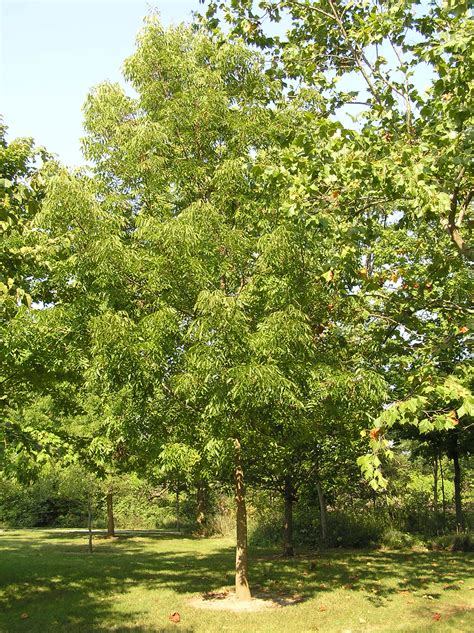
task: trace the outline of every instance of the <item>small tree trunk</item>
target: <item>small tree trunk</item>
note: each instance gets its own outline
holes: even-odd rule
[[[327,543],[327,517],[326,504],[324,496],[320,482],[316,480],[315,484],[318,496],[320,513],[321,533],[321,538],[323,543]]]
[[[248,579],[248,554],[247,531],[247,515],[245,497],[244,475],[241,457],[241,445],[239,439],[234,439],[235,455],[235,468],[234,472],[235,482],[236,516],[236,557],[235,580],[235,592],[237,600],[251,600],[251,595]]]
[[[294,498],[291,478],[288,474],[285,478],[285,505],[284,528],[284,556],[294,556],[293,537],[293,504]]]
[[[446,500],[445,491],[444,478],[444,474],[441,455],[438,456],[439,461],[439,465],[441,482],[442,507],[443,517],[443,529],[445,529],[446,525]]]
[[[197,493],[196,497],[197,505],[197,514],[196,519],[198,526],[199,533],[202,534],[204,533],[207,520],[206,512],[207,506],[207,490],[205,482],[199,480],[197,487]]]
[[[179,488],[177,488],[176,491],[176,530],[180,532],[180,505],[179,492]]]
[[[109,490],[106,495],[107,507],[107,533],[108,537],[115,537],[115,527],[113,507],[113,493]]]
[[[438,460],[436,454],[433,463],[433,508],[435,513],[438,514],[439,510],[438,497]]]
[[[457,437],[456,438],[452,454],[454,469],[454,492],[455,502],[456,524],[456,529],[458,532],[464,530],[464,519],[462,509],[461,486],[461,470],[459,460],[459,451]]]
[[[93,539],[92,528],[92,504],[91,497],[89,494],[88,501],[88,549],[89,553],[93,553],[93,547],[92,543]]]

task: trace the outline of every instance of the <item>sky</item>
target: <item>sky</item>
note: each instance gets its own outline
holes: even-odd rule
[[[191,11],[200,9],[199,0],[155,0],[149,3],[138,0],[0,0],[0,113],[8,129],[8,140],[21,136],[33,137],[38,145],[43,145],[67,165],[76,166],[84,163],[80,150],[80,138],[83,134],[81,109],[87,94],[92,87],[105,80],[123,82],[121,67],[123,62],[134,50],[136,36],[143,25],[143,19],[153,7],[157,8],[164,24],[177,23],[190,20]]]
[[[203,10],[198,0],[55,0],[0,0],[0,114],[8,128],[8,140],[21,136],[33,137],[37,143],[58,156],[65,165],[77,166],[85,163],[80,150],[80,139],[83,134],[82,123],[82,106],[89,91],[96,85],[106,80],[125,84],[121,72],[121,64],[134,50],[136,37],[142,26],[144,17],[154,8],[158,10],[165,25],[191,20],[191,11]],[[414,76],[414,84],[425,86],[430,78],[430,69],[423,68]],[[359,83],[347,75],[345,88],[352,91]],[[352,120],[343,112],[339,118],[347,125]],[[351,105],[350,114],[356,114],[357,108]],[[393,53],[387,51],[383,54],[388,58]],[[283,29],[284,21],[276,29]]]

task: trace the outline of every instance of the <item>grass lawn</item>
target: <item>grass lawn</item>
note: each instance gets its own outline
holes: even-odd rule
[[[0,633],[35,633],[115,631],[125,633],[219,633],[223,631],[243,633],[342,632],[403,631],[421,633],[431,631],[474,632],[474,581],[472,577],[472,556],[460,553],[430,552],[358,551],[337,550],[318,554],[307,552],[290,560],[283,559],[274,551],[254,548],[251,552],[251,578],[254,591],[272,594],[296,594],[302,598],[298,604],[256,613],[235,613],[195,609],[188,604],[190,596],[232,585],[233,545],[230,539],[197,539],[167,535],[123,536],[111,541],[97,536],[93,555],[88,554],[85,535],[56,530],[10,530],[0,532]],[[167,618],[174,610],[180,613],[181,621],[175,625]]]

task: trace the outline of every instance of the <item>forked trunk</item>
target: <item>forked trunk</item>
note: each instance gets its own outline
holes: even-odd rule
[[[108,537],[115,537],[115,527],[113,507],[113,493],[110,491],[108,491],[106,496],[107,506],[107,533]]]
[[[291,478],[288,474],[285,478],[285,505],[284,528],[284,556],[294,556],[293,537],[293,504],[294,498]]]
[[[248,579],[248,555],[247,532],[247,517],[245,497],[244,475],[241,456],[241,445],[239,439],[234,439],[235,455],[235,468],[234,472],[235,482],[236,516],[236,557],[235,580],[235,592],[237,600],[251,600],[251,595]]]
[[[315,484],[318,496],[319,506],[320,511],[321,533],[321,538],[323,543],[327,543],[327,517],[326,504],[323,492],[319,481],[316,479]]]

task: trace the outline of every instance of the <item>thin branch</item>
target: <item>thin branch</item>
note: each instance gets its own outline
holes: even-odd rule
[[[405,93],[404,98],[407,112],[406,113],[407,130],[410,134],[411,129],[411,125],[412,115],[410,102],[409,97],[408,83],[408,79],[407,72],[403,70],[405,79]],[[398,50],[393,42],[391,38],[389,39],[390,44],[399,62],[400,66],[403,66],[403,61]]]
[[[446,227],[449,235],[452,241],[459,253],[470,261],[474,261],[474,253],[472,249],[468,247],[462,237],[457,224],[456,223],[456,217],[461,186],[460,184],[465,172],[465,168],[462,167],[456,179],[456,184],[453,191],[448,218],[447,225]]]
[[[464,216],[474,195],[474,189],[471,189],[468,194],[459,214],[456,224],[459,228],[463,222]]]
[[[333,17],[337,22],[347,44],[352,48],[355,61],[368,86],[370,91],[380,106],[383,105],[381,100],[375,88],[365,70],[361,62],[360,51],[358,47],[352,43],[341,19],[337,12],[332,0],[328,0],[333,12]],[[362,59],[364,59],[365,56],[362,53]]]
[[[335,16],[327,12],[316,6],[311,4],[307,4],[293,0],[292,4],[301,8],[305,10],[308,10],[313,11],[322,15],[326,17],[334,20]]]

